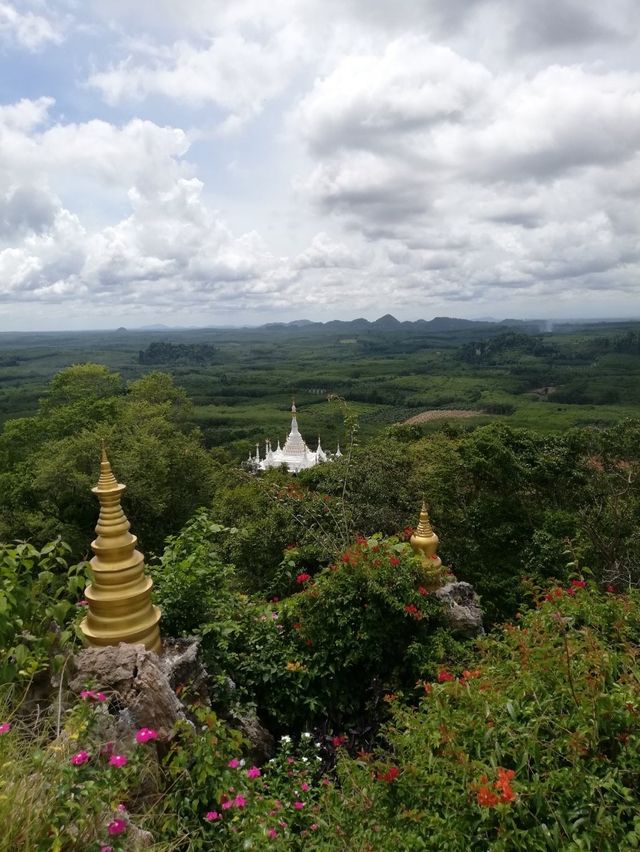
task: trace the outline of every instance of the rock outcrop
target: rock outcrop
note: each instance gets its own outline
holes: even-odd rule
[[[74,671],[69,683],[70,689],[77,694],[88,686],[95,686],[109,695],[110,707],[117,709],[123,721],[130,721],[134,728],[149,727],[157,731],[160,740],[169,739],[177,720],[186,718],[185,708],[175,693],[184,684],[191,683],[201,697],[205,688],[206,672],[198,660],[198,640],[174,640],[167,643],[161,657],[143,646],[122,643],[117,646],[93,647],[84,649],[74,659]]]
[[[435,591],[435,595],[444,605],[444,613],[447,624],[453,632],[466,637],[473,637],[485,634],[482,620],[483,614],[479,603],[479,599],[472,586],[466,582],[455,581],[446,584]]]

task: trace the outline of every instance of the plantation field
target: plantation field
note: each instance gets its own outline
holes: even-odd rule
[[[497,419],[544,432],[562,431],[572,426],[606,425],[640,413],[640,353],[638,323],[605,323],[579,327],[566,326],[553,333],[532,334],[489,323],[468,324],[445,332],[410,324],[389,330],[370,324],[369,328],[352,330],[327,326],[225,329],[48,333],[6,333],[0,335],[0,422],[34,413],[50,379],[67,365],[90,362],[102,364],[120,373],[125,382],[155,370],[170,372],[193,401],[195,418],[208,446],[228,448],[234,458],[244,458],[257,441],[284,439],[289,422],[288,411],[295,395],[301,430],[312,445],[319,433],[327,449],[343,439],[343,407],[330,397],[342,398],[359,417],[361,438],[366,440],[392,424],[421,421],[418,428],[429,431],[450,421],[465,429]],[[199,346],[207,351],[198,362]]]

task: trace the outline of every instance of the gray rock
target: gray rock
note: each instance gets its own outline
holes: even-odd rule
[[[275,750],[275,742],[273,736],[264,725],[260,722],[255,713],[247,709],[237,710],[228,719],[233,726],[239,729],[251,744],[250,757],[255,763],[262,763],[273,757]]]
[[[168,680],[171,688],[180,694],[187,685],[190,699],[196,698],[206,702],[209,698],[207,686],[208,674],[200,659],[200,640],[196,638],[188,638],[174,639],[170,638],[163,641],[162,653],[159,659],[160,666]]]
[[[474,637],[485,633],[482,621],[483,614],[479,604],[479,599],[470,583],[454,581],[449,583],[435,591],[435,595],[444,605],[444,615],[448,625],[452,631],[467,637]]]
[[[93,647],[84,649],[73,660],[74,673],[69,682],[70,689],[78,694],[89,685],[94,686],[108,694],[111,708],[125,711],[136,727],[149,727],[157,731],[160,739],[168,739],[177,720],[186,718],[183,707],[176,695],[167,675],[167,668],[155,653],[146,650],[144,646],[121,643],[117,646]]]

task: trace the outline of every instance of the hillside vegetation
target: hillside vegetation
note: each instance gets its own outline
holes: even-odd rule
[[[540,337],[501,328],[453,342],[427,346],[419,328],[400,340],[391,329],[343,345],[362,349],[345,368],[327,331],[311,330],[303,346],[291,330],[265,331],[252,356],[230,338],[216,340],[210,364],[184,365],[185,350],[162,349],[180,362],[149,370],[137,357],[152,341],[108,350],[120,363],[71,365],[36,387],[39,399],[5,422],[0,439],[0,839],[0,850],[134,850],[136,830],[150,831],[158,850],[256,849],[325,850],[620,850],[640,847],[639,773],[640,702],[637,660],[640,647],[640,420],[629,376],[634,376],[637,341],[631,329]],[[101,442],[106,441],[115,473],[128,486],[123,505],[147,558],[164,636],[199,636],[209,701],[187,683],[179,687],[190,721],[180,722],[167,740],[144,728],[134,737],[105,735],[123,708],[101,683],[89,683],[79,700],[66,689],[71,656],[79,649],[89,546],[98,511],[92,492]],[[302,396],[301,428],[322,422],[343,445],[343,459],[290,476],[279,469],[256,477],[240,468],[248,438],[271,423],[286,425],[291,390]],[[441,543],[439,553],[449,573],[474,585],[484,610],[487,635],[476,640],[455,633],[408,541],[424,494]],[[476,420],[398,425],[441,393],[448,375],[457,405],[485,412]],[[259,758],[237,726],[247,716],[264,726],[278,743],[272,758]],[[221,422],[208,421],[196,387],[230,390],[206,404]],[[561,393],[584,393],[590,401],[555,403]],[[377,402],[359,400],[367,391],[399,397]],[[249,365],[253,359],[273,368],[271,380]],[[607,383],[626,402],[602,400]],[[372,345],[406,350],[371,356]],[[249,405],[247,387],[263,393]],[[348,398],[326,402],[329,390]],[[228,436],[212,448],[212,435]]]

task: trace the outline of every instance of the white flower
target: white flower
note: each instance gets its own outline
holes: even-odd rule
[[[303,763],[307,763],[308,762],[308,758],[306,757],[302,757],[301,760]]]
[[[308,732],[304,732],[301,734],[301,738],[305,739],[309,739],[311,738],[311,734]]]
[[[284,743],[290,743],[291,741],[291,737],[288,735],[282,735],[280,739],[281,742]]]

